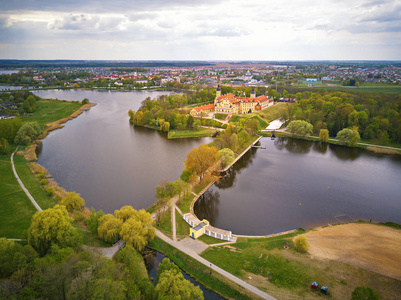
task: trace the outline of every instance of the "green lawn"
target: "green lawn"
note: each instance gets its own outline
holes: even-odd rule
[[[253,299],[251,295],[246,290],[231,282],[224,277],[215,272],[206,266],[202,264],[156,237],[148,246],[153,249],[163,253],[168,257],[183,270],[207,288],[216,292],[227,299]]]
[[[26,238],[26,234],[29,227],[31,219],[36,210],[17,182],[12,171],[10,157],[11,156],[1,155],[0,158],[0,236],[10,238]]]
[[[211,181],[213,179],[208,179],[210,180],[206,180],[201,184],[196,185],[193,190],[195,194],[199,194]]]
[[[195,196],[193,194],[189,194],[189,196],[181,200],[178,206],[183,214],[191,212],[190,211],[190,205],[193,200]]]
[[[82,106],[81,103],[66,101],[50,100],[46,99],[42,99],[37,102],[38,108],[36,112],[28,116],[25,116],[21,118],[24,121],[36,121],[43,128],[44,125],[61,119],[67,117],[68,117]]]
[[[182,138],[201,137],[209,137],[217,130],[206,128],[200,128],[196,130],[170,130],[168,133],[168,137],[169,139]]]
[[[94,247],[110,247],[113,245],[110,243],[106,242],[90,232],[81,227],[77,222],[72,222],[72,225],[77,229],[78,233],[82,236],[84,245],[88,245]]]
[[[189,236],[189,232],[190,226],[183,218],[179,213],[177,209],[176,209],[175,215],[176,213],[176,231],[177,239],[182,239],[188,236]]]
[[[160,221],[160,223],[156,222],[156,229],[160,230],[163,233],[170,238],[172,238],[171,214],[171,210],[169,207],[162,215],[162,217]]]
[[[228,241],[226,241],[209,236],[205,234],[198,238],[198,239],[203,242],[210,245],[213,244],[225,243]]]
[[[23,156],[15,155],[14,158],[14,162],[18,175],[25,186],[38,204],[43,210],[52,207],[57,204],[54,199],[50,196],[48,196],[43,185],[40,184],[40,180],[32,173],[28,165],[28,164]]]

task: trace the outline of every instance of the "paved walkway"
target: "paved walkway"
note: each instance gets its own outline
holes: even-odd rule
[[[239,285],[258,296],[264,299],[274,300],[275,298],[242,280],[228,272],[212,264],[208,261],[200,256],[193,250],[186,247],[184,243],[174,241],[170,239],[158,230],[156,228],[156,235],[164,241],[186,254],[208,267],[210,267],[213,271],[218,273],[229,279]]]
[[[25,193],[28,197],[32,203],[38,211],[42,211],[41,207],[40,207],[32,196],[29,192],[25,187],[21,180],[20,179],[17,173],[15,168],[13,159],[14,155],[14,153],[12,153],[11,156],[11,160],[12,168],[14,175],[18,182],[20,186]]]
[[[83,249],[88,250],[92,252],[96,252],[100,253],[101,256],[106,257],[112,259],[115,254],[126,245],[124,243],[122,240],[120,240],[111,247],[95,247],[84,245],[82,247]]]

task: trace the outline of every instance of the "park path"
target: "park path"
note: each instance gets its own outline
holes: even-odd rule
[[[156,229],[156,235],[161,239],[167,243],[181,251],[201,263],[208,267],[213,271],[218,273],[234,282],[239,285],[258,296],[264,299],[272,300],[277,299],[272,296],[264,292],[224,270],[219,267],[214,265],[205,259],[198,255],[195,251],[185,247],[182,243],[172,240]]]
[[[97,252],[102,256],[107,258],[112,259],[115,254],[125,246],[124,242],[121,240],[120,240],[111,247],[94,247],[86,245],[81,246],[84,250],[88,250],[92,252]]]
[[[11,156],[11,162],[12,168],[14,175],[18,182],[20,186],[32,203],[38,211],[42,211],[41,207],[38,204],[26,188],[23,183],[20,179],[17,173],[15,168],[13,159],[14,155],[14,153],[12,153]]]

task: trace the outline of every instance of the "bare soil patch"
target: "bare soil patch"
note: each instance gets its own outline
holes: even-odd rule
[[[305,236],[309,243],[309,253],[316,258],[334,260],[342,262],[400,280],[401,280],[401,254],[400,250],[401,240],[401,230],[379,225],[359,223],[347,224],[323,228],[320,228],[315,231],[308,232]]]

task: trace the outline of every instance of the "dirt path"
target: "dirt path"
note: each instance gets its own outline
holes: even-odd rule
[[[401,242],[401,230],[399,230],[384,226],[372,224],[358,224],[354,223],[323,228],[320,228],[316,231],[312,231],[305,234],[310,246],[308,252],[315,257],[339,261],[397,279],[401,281],[401,254],[400,250]]]

